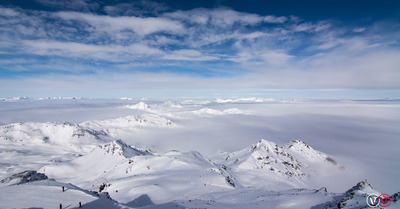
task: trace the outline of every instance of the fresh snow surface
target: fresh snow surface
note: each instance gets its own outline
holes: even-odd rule
[[[62,204],[63,208],[79,208],[79,202],[81,202],[83,208],[88,208],[92,209],[101,208],[115,209],[120,208],[128,208],[128,207],[121,205],[110,199],[104,194],[98,194],[82,189],[71,184],[62,183],[54,180],[43,180],[17,185],[0,185],[0,204],[2,209],[11,208],[59,208],[60,204]],[[62,191],[62,187],[64,187],[64,192]]]
[[[25,122],[8,123],[2,120],[0,128],[0,208],[58,208],[61,203],[64,208],[77,208],[80,201],[84,208],[241,208],[367,208],[366,197],[370,194],[390,193],[393,203],[387,208],[399,208],[398,198],[400,194],[374,188],[359,174],[366,175],[361,170],[357,172],[350,160],[342,156],[375,156],[367,159],[374,165],[383,167],[377,151],[382,147],[375,147],[375,153],[356,148],[356,141],[344,139],[346,146],[338,147],[335,143],[324,138],[330,135],[318,135],[320,142],[315,139],[292,140],[305,137],[296,125],[306,124],[316,131],[326,130],[333,125],[336,136],[344,137],[348,131],[339,123],[334,124],[320,119],[325,117],[334,120],[348,119],[347,114],[360,114],[361,109],[375,120],[395,124],[393,110],[398,110],[397,104],[371,104],[361,105],[346,101],[333,105],[316,102],[251,98],[205,100],[156,101],[127,99],[98,101],[83,99],[64,99],[34,100],[22,97],[0,101],[0,113],[8,120],[14,121],[26,114]],[[51,114],[62,107],[70,107],[72,112],[76,109],[83,113],[87,107],[90,113],[96,113],[95,119],[90,115],[68,114],[68,118],[76,117],[76,122],[65,122],[63,118],[53,122]],[[286,133],[295,130],[300,136],[283,139],[271,140],[268,133]],[[391,146],[386,146],[386,158],[395,156],[398,143],[391,140]],[[370,119],[364,117],[356,121],[358,130]],[[398,133],[389,125],[378,127],[390,133]],[[332,192],[331,184],[341,184],[341,190]],[[399,188],[397,178],[389,178],[395,188]],[[31,119],[43,112],[40,122]],[[370,137],[368,130],[364,129],[365,133],[360,133],[362,137]],[[394,168],[398,165],[392,161],[386,162]],[[30,104],[38,111],[27,110]],[[50,104],[48,111],[41,104]],[[381,112],[370,111],[382,107]],[[392,169],[394,177],[398,170]],[[239,141],[243,136],[248,141]],[[377,177],[388,174],[381,172]],[[336,113],[331,108],[339,108]],[[382,138],[381,144],[388,139]],[[282,119],[291,121],[283,123]]]
[[[153,155],[149,153],[139,151],[116,142],[110,142],[110,143],[96,147],[92,152],[69,162],[56,164],[43,167],[39,171],[45,173],[51,178],[59,179],[65,182],[70,182],[83,188],[90,190],[99,190],[100,186],[106,184],[104,191],[108,192],[113,199],[123,203],[128,203],[144,194],[148,195],[156,203],[164,203],[175,199],[216,190],[217,191],[232,189],[232,186],[227,183],[225,177],[214,164],[207,160],[199,153],[195,152],[183,153],[176,151],[171,151],[162,155]],[[98,161],[102,163],[94,163]]]

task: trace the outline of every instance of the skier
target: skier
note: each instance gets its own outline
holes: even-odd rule
[[[65,189],[64,186],[62,186],[62,190],[64,193]]]
[[[59,208],[62,209],[62,204],[60,202]]]
[[[81,202],[79,202],[79,208],[83,207],[82,206]]]

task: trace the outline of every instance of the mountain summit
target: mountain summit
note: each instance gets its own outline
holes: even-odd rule
[[[308,180],[314,175],[316,170],[325,169],[337,169],[336,162],[326,154],[315,150],[304,142],[298,140],[292,141],[282,146],[278,146],[276,143],[262,139],[254,145],[236,152],[231,153],[225,156],[225,160],[218,162],[224,166],[229,167],[229,171],[243,186],[260,187],[264,187],[277,189],[282,188],[307,188]],[[259,179],[255,182],[253,179]]]

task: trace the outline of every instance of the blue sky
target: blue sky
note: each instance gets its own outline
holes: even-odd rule
[[[398,97],[400,89],[400,1],[288,1],[237,0],[229,1],[146,1],[101,1],[73,0],[69,1],[41,0],[22,1],[2,0],[0,6],[0,97],[22,96],[37,97],[53,96],[112,97],[217,97],[257,96],[266,97],[375,98]]]

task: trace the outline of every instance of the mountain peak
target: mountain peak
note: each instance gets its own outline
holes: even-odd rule
[[[325,208],[329,209],[340,208],[370,208],[367,204],[365,200],[366,197],[371,194],[380,194],[380,193],[373,189],[370,183],[366,180],[358,182],[355,186],[354,186],[348,190],[344,193],[339,195],[332,200],[334,201],[332,201],[318,205],[314,208]],[[396,198],[394,194],[392,199]]]
[[[287,188],[304,187],[310,176],[316,175],[316,171],[322,167],[332,169],[337,163],[327,155],[314,149],[303,141],[297,140],[292,141],[282,146],[280,146],[273,142],[262,139],[260,141],[242,150],[230,153],[225,157],[225,161],[221,162],[230,170],[251,176],[247,179],[265,178],[265,182],[269,182],[271,178],[276,182],[280,182],[280,186],[287,186]],[[247,186],[259,186],[260,183],[253,184],[255,183],[243,178],[239,178],[240,184]],[[266,183],[267,187],[274,186],[270,184]]]
[[[261,139],[256,145],[252,146],[252,149],[253,153],[254,151],[263,149],[269,152],[270,151],[271,151],[276,148],[277,148],[277,144],[273,143],[275,142],[268,141],[264,139]]]
[[[130,158],[134,156],[144,155],[148,155],[151,153],[141,151],[135,148],[128,145],[120,139],[119,139],[109,143],[101,145],[99,145],[99,148],[103,150],[107,153],[111,153],[111,155],[115,155],[115,154],[123,156],[127,158]]]
[[[127,105],[124,107],[131,109],[135,109],[139,110],[148,111],[150,108],[150,106],[143,102],[140,102],[134,105]]]
[[[355,186],[354,186],[345,193],[350,193],[354,191],[360,191],[373,190],[373,188],[370,183],[366,180],[358,182]]]
[[[292,148],[293,149],[304,148],[313,150],[313,148],[303,141],[299,140],[294,140],[282,146],[285,147],[286,147],[290,149]]]

